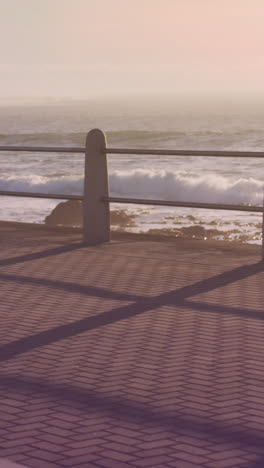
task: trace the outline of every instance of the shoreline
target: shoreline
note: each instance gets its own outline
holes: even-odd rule
[[[123,231],[113,230],[111,232],[111,241],[131,241],[136,242],[151,241],[169,244],[173,246],[177,245],[184,250],[215,251],[230,253],[235,256],[240,255],[240,256],[257,255],[261,258],[262,246],[260,245],[244,243],[237,241],[193,239],[152,233],[132,233]],[[64,235],[71,240],[76,242],[80,237],[82,238],[82,227],[50,226],[43,224],[9,221],[2,220],[0,223],[0,240],[4,235],[4,233],[13,230],[22,235],[26,233],[29,238],[38,231],[44,234],[52,233],[52,235]]]

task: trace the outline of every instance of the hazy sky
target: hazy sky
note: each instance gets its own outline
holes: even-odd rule
[[[144,93],[227,92],[243,92],[264,94],[264,0],[0,0],[0,96],[89,96],[97,94],[134,93]]]

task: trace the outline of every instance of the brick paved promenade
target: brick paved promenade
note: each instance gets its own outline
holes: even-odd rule
[[[260,260],[259,249],[242,247],[231,250],[202,242],[156,241],[152,238],[135,240],[133,236],[115,237],[111,243],[93,247],[84,246],[78,233],[19,228],[0,222],[0,332],[1,338],[0,361],[0,457],[32,468],[65,467],[200,467],[217,468],[242,467],[264,467],[264,289],[264,268]]]

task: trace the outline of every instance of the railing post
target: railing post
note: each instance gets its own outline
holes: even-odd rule
[[[87,135],[86,141],[85,158],[84,194],[83,207],[83,238],[84,242],[90,245],[106,242],[110,240],[110,223],[109,202],[103,201],[103,197],[109,197],[108,171],[107,166],[107,154],[103,151],[106,147],[106,138],[103,132],[98,129],[92,129]]]

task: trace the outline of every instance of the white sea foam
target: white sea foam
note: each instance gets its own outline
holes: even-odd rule
[[[110,176],[110,179],[113,192],[117,195],[126,193],[132,196],[143,195],[150,197],[160,198],[168,200],[208,202],[261,204],[263,196],[263,182],[259,180],[251,178],[229,178],[219,175],[210,174],[202,175],[192,175],[168,171],[142,170],[135,170],[133,171],[117,171]]]
[[[234,178],[216,174],[197,175],[180,172],[175,172],[167,170],[136,169],[123,171],[117,170],[110,173],[110,195],[124,197],[141,197],[168,200],[202,202],[262,205],[264,182],[251,177],[247,178],[243,177]],[[83,179],[77,176],[73,177],[67,176],[50,178],[37,175],[30,175],[25,177],[13,176],[0,177],[0,190],[25,191],[67,194],[81,194],[83,186]]]
[[[78,177],[70,177],[66,176],[58,177],[54,177],[50,178],[37,175],[29,175],[24,177],[14,176],[0,177],[0,190],[5,190],[12,191],[50,193],[64,194],[68,195],[73,194],[78,194],[82,193],[83,179]]]

